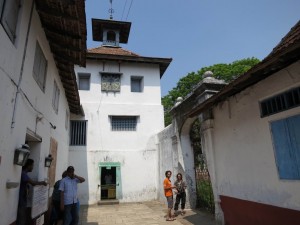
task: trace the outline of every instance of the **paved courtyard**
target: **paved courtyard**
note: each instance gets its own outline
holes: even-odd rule
[[[178,225],[215,225],[214,221],[213,216],[207,213],[196,210],[187,210],[184,216],[178,215],[174,221],[166,221],[166,206],[160,202],[152,201],[153,202],[133,203],[128,203],[113,205],[104,205],[100,206],[96,205],[90,206],[81,206],[80,213],[80,220],[79,225],[112,225],[116,224],[123,225],[163,225],[167,224]]]

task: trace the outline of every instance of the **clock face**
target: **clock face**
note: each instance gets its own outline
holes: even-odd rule
[[[107,91],[118,92],[120,91],[121,84],[120,79],[120,74],[102,74],[101,86],[101,90],[103,91]]]

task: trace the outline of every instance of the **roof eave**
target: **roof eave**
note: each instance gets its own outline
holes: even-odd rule
[[[279,71],[284,68],[299,60],[300,58],[300,40],[297,40],[289,46],[280,51],[278,51],[274,54],[271,54],[251,69],[241,76],[234,81],[230,83],[222,90],[204,102],[196,108],[193,111],[189,112],[189,117],[193,117],[206,110],[234,95],[255,84]]]
[[[86,57],[90,60],[102,60],[107,61],[112,60],[110,61],[129,62],[142,63],[159,64],[160,72],[160,77],[162,77],[169,65],[172,61],[172,58],[166,58],[148,57],[138,56],[118,55],[107,54],[91,53],[87,53]]]
[[[71,3],[67,1],[51,0],[35,0],[36,4],[36,9],[38,13],[56,64],[60,78],[64,88],[69,107],[71,112],[76,114],[80,114],[80,101],[74,68],[74,63],[82,66],[86,66],[86,34],[87,36],[86,28],[85,5],[85,0],[78,0]]]

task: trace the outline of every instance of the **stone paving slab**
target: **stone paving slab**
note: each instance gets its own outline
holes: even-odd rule
[[[214,221],[213,216],[207,213],[194,210],[187,210],[184,216],[178,215],[175,221],[166,221],[166,216],[167,212],[166,205],[156,201],[150,201],[152,202],[134,203],[123,203],[116,205],[106,205],[100,206],[96,205],[90,206],[81,206],[80,211],[80,220],[79,225],[144,225],[201,225],[215,225]]]

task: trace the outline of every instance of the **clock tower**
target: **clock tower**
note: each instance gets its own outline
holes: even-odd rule
[[[122,43],[127,45],[131,26],[131,22],[117,21],[113,20],[111,14],[110,19],[92,19],[92,36],[94,41],[101,42],[100,46],[88,49],[86,53],[86,67],[75,67],[81,104],[85,115],[81,117],[71,117],[71,138],[76,145],[70,146],[69,157],[74,166],[79,167],[86,164],[90,184],[81,190],[82,195],[87,196],[86,199],[81,198],[82,202],[94,204],[100,201],[112,200],[126,202],[148,201],[157,198],[157,174],[152,172],[158,167],[157,150],[153,148],[152,142],[155,134],[164,128],[164,112],[161,100],[160,80],[171,62],[172,58],[167,58],[143,56],[123,48]],[[85,146],[77,141],[86,140]],[[94,188],[98,186],[99,190],[95,192]],[[113,13],[112,7],[109,13]]]

